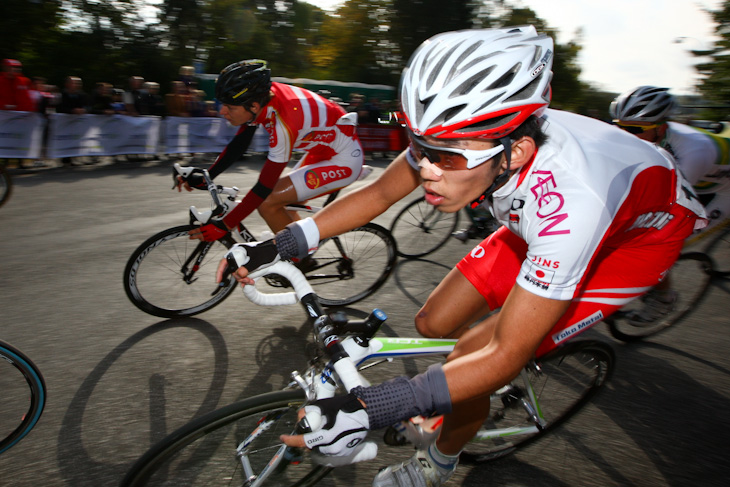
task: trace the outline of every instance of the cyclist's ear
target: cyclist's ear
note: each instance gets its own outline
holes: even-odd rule
[[[528,136],[524,136],[512,143],[512,151],[510,165],[510,170],[518,169],[520,168],[532,160],[537,148],[535,140]],[[502,168],[506,170],[506,159],[502,156]]]

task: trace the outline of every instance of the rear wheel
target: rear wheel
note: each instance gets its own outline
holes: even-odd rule
[[[215,276],[219,262],[234,242],[228,237],[215,242],[205,242],[190,239],[188,232],[197,226],[185,225],[168,229],[151,237],[139,246],[132,254],[125,268],[124,275],[124,290],[133,304],[143,311],[155,316],[170,318],[185,316],[192,316],[210,309],[222,302],[235,289],[237,282],[231,278],[225,286],[219,286],[215,281]]]
[[[503,457],[541,437],[577,413],[602,387],[612,374],[615,358],[613,350],[608,344],[593,340],[575,340],[530,363],[515,380],[492,395],[490,413],[482,428],[471,442],[467,444],[460,458],[466,462],[483,462]],[[529,400],[534,393],[534,401]],[[525,407],[533,403],[535,407]]]
[[[390,230],[397,245],[398,255],[408,258],[416,258],[425,256],[437,250],[447,242],[458,225],[459,219],[459,213],[444,213],[439,211],[433,206],[427,203],[424,197],[420,197],[409,204],[398,213],[393,222]]]
[[[12,181],[9,173],[5,166],[0,162],[0,206],[2,206],[9,198],[12,192]]]
[[[712,240],[704,251],[712,258],[713,262],[717,267],[716,271],[719,276],[726,277],[730,276],[730,220],[724,223],[724,227],[720,230],[719,235]]]
[[[675,302],[668,313],[651,322],[640,323],[632,317],[645,306],[645,302],[640,298],[633,301],[605,320],[613,337],[626,342],[636,341],[656,334],[674,325],[695,309],[705,294],[710,285],[713,272],[712,260],[707,254],[696,252],[689,252],[680,255],[668,274],[669,283],[675,297]]]
[[[147,451],[132,467],[122,482],[122,487],[143,486],[165,486],[242,485],[266,475],[265,486],[312,486],[332,470],[312,462],[308,450],[284,447],[278,437],[282,434],[293,434],[297,421],[297,412],[305,400],[304,392],[300,390],[274,392],[254,397],[212,412],[180,428]],[[270,461],[275,463],[271,468],[266,468]]]

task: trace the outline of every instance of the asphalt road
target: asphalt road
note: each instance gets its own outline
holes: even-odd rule
[[[167,227],[186,223],[189,204],[205,205],[206,195],[171,192],[170,162],[130,162],[102,165],[14,171],[14,194],[0,210],[0,337],[26,352],[42,370],[48,386],[48,406],[34,431],[0,458],[0,486],[115,486],[135,459],[155,441],[196,416],[248,396],[280,388],[293,368],[303,368],[306,331],[303,311],[297,306],[263,309],[248,303],[239,291],[216,308],[191,319],[164,320],[142,313],[127,300],[122,287],[122,272],[129,255],[147,237]],[[479,486],[727,486],[730,451],[730,422],[725,401],[730,400],[730,294],[730,284],[718,281],[701,308],[679,325],[643,343],[627,345],[612,339],[602,323],[587,333],[601,335],[614,346],[618,357],[617,372],[600,396],[564,427],[513,456],[489,464],[460,466],[450,485]],[[354,306],[363,312],[379,306],[389,314],[390,332],[413,337],[412,317],[429,292],[470,247],[454,240],[426,261],[402,261],[393,276],[375,296]],[[366,486],[378,468],[411,456],[408,448],[383,448],[378,460],[336,471],[323,485]],[[256,178],[261,160],[252,157],[219,179],[224,184],[248,188]],[[253,232],[266,228],[257,215],[248,219]],[[398,208],[375,220],[388,226]],[[371,161],[378,173],[386,166],[386,160]]]

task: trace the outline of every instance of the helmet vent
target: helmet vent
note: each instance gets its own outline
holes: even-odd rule
[[[459,85],[459,86],[452,91],[449,97],[450,99],[468,94],[485,78],[492,72],[495,66],[491,66],[486,69],[472,76]]]
[[[486,90],[492,90],[505,87],[509,85],[519,71],[521,63],[515,64],[515,66],[494,82]]]
[[[534,94],[536,90],[539,86],[542,76],[536,78],[516,93],[505,100],[507,102],[519,101],[531,98]]]

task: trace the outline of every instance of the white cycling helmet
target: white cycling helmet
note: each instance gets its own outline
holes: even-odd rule
[[[624,93],[617,97],[610,105],[609,110],[611,117],[618,122],[661,122],[667,119],[672,111],[676,108],[676,102],[673,96],[668,93],[668,88],[662,88],[650,86],[640,86]]]
[[[464,30],[439,34],[424,42],[414,53],[402,74],[400,90],[401,103],[407,126],[417,136],[429,135],[439,138],[485,138],[494,139],[506,136],[533,114],[539,115],[549,105],[551,94],[550,84],[554,50],[552,39],[546,35],[539,35],[531,25],[498,29]]]

